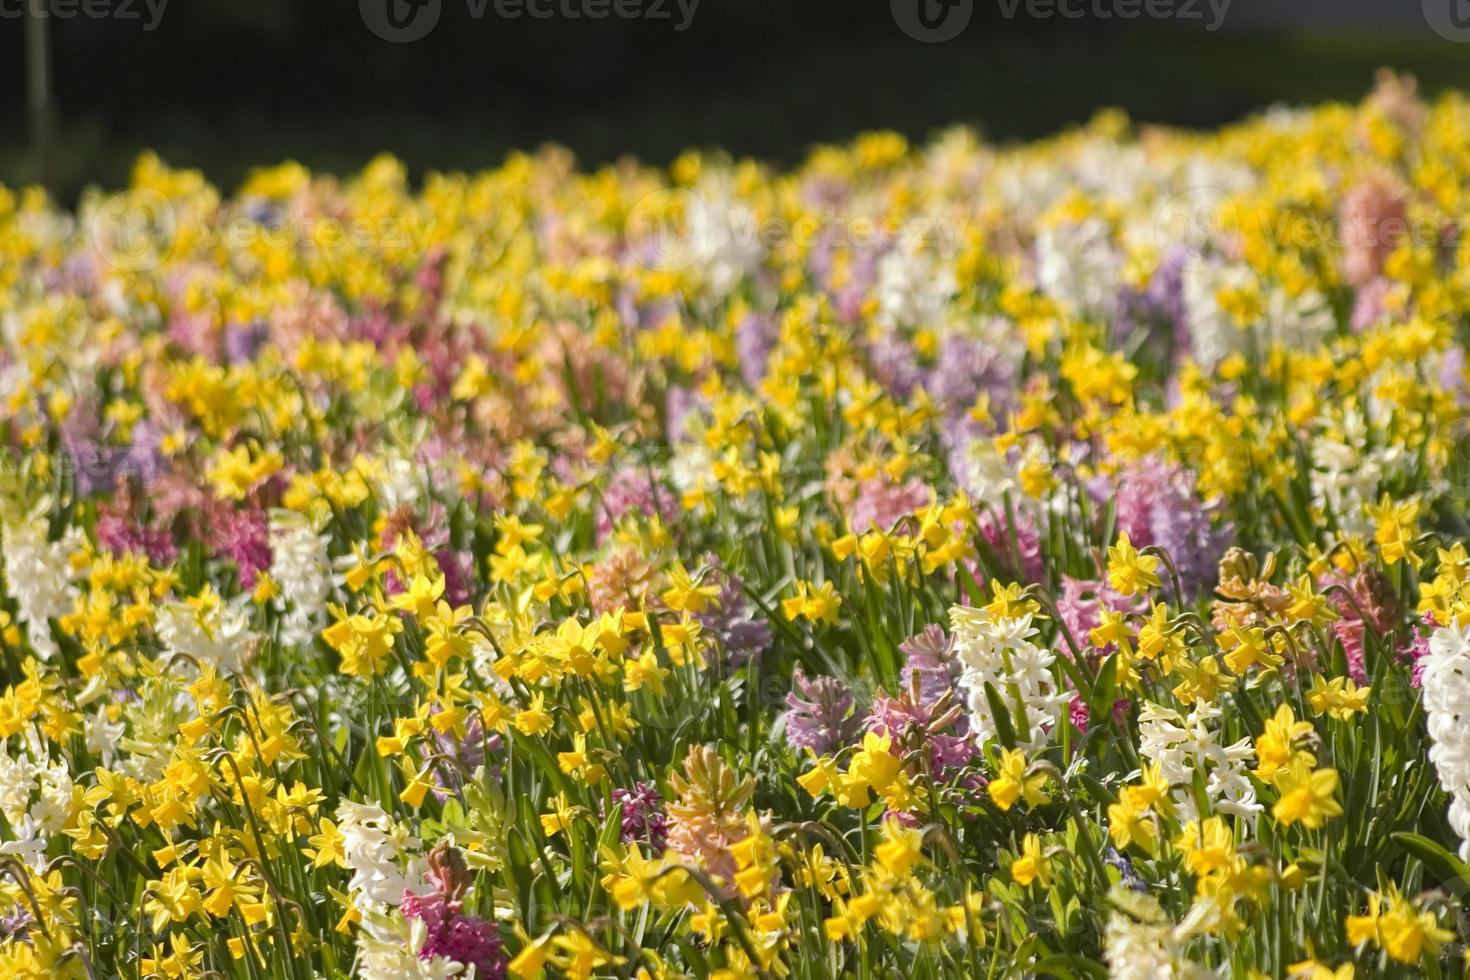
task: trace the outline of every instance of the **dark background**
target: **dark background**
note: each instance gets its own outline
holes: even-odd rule
[[[949,123],[967,123],[998,140],[1039,137],[1115,104],[1142,121],[1201,127],[1230,121],[1271,103],[1360,99],[1381,64],[1415,72],[1430,94],[1450,86],[1470,89],[1470,45],[1444,40],[1428,28],[1419,0],[1233,0],[1222,30],[1205,31],[1205,21],[1085,20],[1002,18],[1000,0],[975,0],[975,15],[961,37],[940,45],[915,42],[897,27],[887,0],[702,0],[688,30],[676,33],[673,20],[503,20],[490,8],[476,21],[463,0],[445,0],[442,18],[427,38],[407,45],[384,42],[366,28],[355,0],[170,0],[156,31],[144,32],[141,20],[51,18],[57,128],[49,185],[65,200],[89,183],[119,185],[138,151],[153,147],[174,165],[197,166],[228,190],[253,166],[288,159],[335,171],[352,171],[381,149],[399,154],[414,170],[492,167],[510,150],[560,141],[592,165],[629,153],[662,163],[689,146],[716,147],[790,164],[816,142],[847,139],[863,129],[894,128],[918,139]],[[22,21],[12,16],[24,0],[0,0],[0,88],[0,182],[17,185],[39,176],[28,144]]]

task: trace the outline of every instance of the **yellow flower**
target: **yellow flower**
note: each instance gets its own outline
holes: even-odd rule
[[[1275,782],[1281,794],[1271,813],[1285,827],[1299,821],[1308,828],[1318,828],[1328,819],[1342,814],[1342,807],[1334,798],[1340,778],[1334,768],[1312,769],[1309,755],[1306,759],[1298,757],[1284,773],[1277,775]]]
[[[632,692],[647,686],[652,693],[661,697],[664,695],[664,681],[670,673],[669,669],[660,666],[654,651],[649,649],[637,658],[625,661],[623,665],[624,677],[624,690]]]
[[[1212,816],[1203,821],[1193,820],[1188,822],[1175,840],[1175,846],[1184,856],[1186,866],[1193,875],[1205,875],[1227,867],[1235,856],[1233,836],[1229,828],[1221,818]]]
[[[527,736],[539,736],[551,730],[555,719],[545,705],[545,695],[539,692],[533,696],[529,705],[524,709],[517,713],[513,723],[518,731]]]
[[[578,809],[570,804],[565,793],[559,793],[550,800],[552,811],[539,815],[543,833],[548,837],[554,836],[570,827],[576,815]]]
[[[544,949],[546,942],[538,940],[527,944],[507,965],[509,972],[522,980],[531,980],[541,972],[547,959]]]
[[[1417,524],[1420,508],[1420,503],[1416,499],[1394,504],[1386,493],[1378,505],[1365,508],[1375,523],[1374,537],[1384,561],[1391,566],[1402,559],[1413,569],[1418,569],[1423,560],[1413,551],[1413,540],[1417,535]]]
[[[1018,884],[1025,887],[1038,880],[1043,888],[1051,888],[1053,877],[1050,860],[1043,853],[1039,839],[1034,833],[1027,833],[1023,841],[1022,850],[1010,866],[1010,876]]]
[[[1150,589],[1161,587],[1161,581],[1157,573],[1161,559],[1151,555],[1142,555],[1133,546],[1127,533],[1123,532],[1119,536],[1117,544],[1109,548],[1107,553],[1108,561],[1107,569],[1110,585],[1125,598]]]
[[[854,806],[866,804],[868,788],[881,793],[887,789],[899,774],[901,767],[900,759],[890,752],[891,741],[889,737],[870,732],[864,735],[862,749],[854,755],[848,767],[846,791],[850,800],[862,799],[863,803],[847,803]]]
[[[672,610],[694,614],[702,613],[720,594],[719,586],[711,584],[696,584],[682,564],[676,564],[668,573],[670,585],[661,595],[665,603]]]
[[[599,967],[610,965],[620,965],[625,962],[625,958],[609,953],[588,935],[574,926],[572,931],[561,933],[550,941],[554,951],[548,958],[571,980],[590,980]]]
[[[1310,766],[1314,760],[1310,753],[1296,748],[1296,743],[1314,731],[1310,722],[1297,720],[1290,705],[1283,703],[1265,724],[1264,730],[1255,742],[1257,762],[1256,774],[1262,781],[1270,782],[1282,771],[1289,767],[1296,758],[1303,758]]]
[[[1140,628],[1137,635],[1137,654],[1141,659],[1159,662],[1166,672],[1171,669],[1176,659],[1184,650],[1184,643],[1173,631],[1168,619],[1168,611],[1163,603],[1155,603],[1150,617]]]
[[[1439,926],[1434,913],[1414,908],[1409,900],[1397,894],[1388,911],[1380,919],[1378,928],[1382,947],[1392,959],[1405,964],[1417,964],[1425,947],[1437,954],[1444,943],[1454,939],[1454,933]]]
[[[344,838],[332,820],[322,816],[319,822],[320,832],[307,839],[311,847],[303,849],[303,854],[312,861],[314,867],[325,867],[329,865],[335,865],[343,868],[347,867],[343,847]]]
[[[1432,953],[1438,954],[1443,944],[1453,939],[1453,933],[1440,927],[1433,912],[1417,909],[1399,890],[1396,884],[1390,884],[1388,894],[1369,893],[1367,914],[1348,916],[1345,921],[1345,930],[1349,942],[1356,947],[1370,942],[1382,949],[1393,959],[1401,963],[1416,964],[1426,948]]]
[[[1350,962],[1346,963],[1335,969],[1314,959],[1300,962],[1288,966],[1288,980],[1354,980],[1355,974],[1355,966]]]
[[[896,818],[888,818],[883,823],[883,842],[877,845],[874,852],[875,859],[888,871],[894,875],[900,877],[907,875],[914,864],[921,857],[923,835],[920,830],[906,827]]]
[[[1158,846],[1158,826],[1147,810],[1139,809],[1130,795],[1126,793],[1121,796],[1121,802],[1108,805],[1108,828],[1110,837],[1118,849],[1124,849],[1135,843],[1150,855],[1156,853]]]
[[[1368,698],[1372,692],[1372,687],[1358,687],[1352,679],[1347,677],[1337,677],[1330,680],[1321,675],[1317,675],[1308,694],[1308,702],[1317,715],[1325,714],[1335,719],[1345,721],[1357,713],[1366,712]]]
[[[837,612],[842,600],[835,590],[831,582],[824,582],[817,586],[805,581],[799,581],[796,587],[799,595],[782,600],[782,609],[786,618],[793,621],[799,618],[805,618],[811,621],[833,624],[837,622]]]
[[[1280,665],[1284,658],[1273,651],[1270,641],[1261,627],[1253,626],[1248,627],[1234,626],[1220,635],[1219,642],[1222,650],[1226,651],[1224,659],[1226,666],[1237,676],[1242,675],[1253,666],[1261,666],[1270,670]]]
[[[997,774],[989,783],[988,790],[991,799],[1003,811],[1009,810],[1018,799],[1023,799],[1029,809],[1044,802],[1048,799],[1044,790],[1047,780],[1046,773],[1027,774],[1027,764],[1023,751],[1011,749],[1002,749]]]

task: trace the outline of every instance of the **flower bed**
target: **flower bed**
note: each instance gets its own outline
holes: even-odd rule
[[[767,976],[1330,977],[1438,974],[1459,959],[1470,851],[1470,556],[1465,547],[1468,253],[1464,246],[1470,105],[1456,95],[1425,104],[1409,81],[1386,74],[1363,104],[1273,111],[1212,134],[1147,129],[1111,113],[1047,142],[1000,148],[956,129],[919,148],[890,133],[816,150],[794,171],[690,152],[662,171],[628,162],[587,173],[552,148],[477,174],[428,175],[416,190],[391,157],[340,180],[289,164],[258,172],[232,196],[146,156],[127,190],[60,210],[35,191],[0,189],[0,371],[6,463],[1,471],[0,972],[7,976]]]

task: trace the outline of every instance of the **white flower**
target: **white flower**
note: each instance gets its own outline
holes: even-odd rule
[[[1256,800],[1254,789],[1247,772],[1247,765],[1254,753],[1249,739],[1242,739],[1228,746],[1219,743],[1211,726],[1220,716],[1219,706],[1199,702],[1186,719],[1176,711],[1147,701],[1139,714],[1140,756],[1159,766],[1161,776],[1175,788],[1173,797],[1185,820],[1198,819],[1197,804],[1192,789],[1196,773],[1205,776],[1207,795],[1214,810],[1253,822],[1263,808]]]
[[[1116,909],[1109,915],[1104,937],[1104,955],[1112,980],[1200,980],[1218,975],[1186,959],[1182,948],[1189,935],[1188,925],[1174,926],[1153,898],[1124,891],[1117,891],[1118,900],[1132,908],[1138,918]]]
[[[75,591],[71,583],[74,574],[69,557],[76,548],[79,529],[74,528],[59,541],[49,542],[46,519],[38,512],[3,527],[3,555],[7,588],[17,607],[19,621],[24,624],[32,647],[41,659],[50,659],[57,651],[48,620],[65,614],[71,609]]]
[[[390,511],[402,506],[416,503],[421,497],[424,480],[423,467],[416,464],[414,460],[400,453],[395,453],[382,460],[381,470],[375,482],[384,509]]]
[[[285,643],[296,645],[309,644],[325,620],[327,604],[332,592],[333,578],[328,535],[319,534],[304,515],[291,510],[274,510],[270,516],[271,578],[280,591],[275,605],[284,612],[281,637]]]
[[[1431,742],[1429,757],[1436,768],[1441,787],[1450,794],[1449,822],[1461,839],[1460,856],[1470,861],[1470,723],[1470,647],[1470,636],[1465,628],[1450,624],[1436,630],[1430,638],[1429,652],[1422,660],[1422,700]]]
[[[447,957],[436,955],[421,959],[420,954],[427,939],[427,927],[422,919],[407,920],[397,912],[389,914],[371,913],[364,917],[364,927],[359,935],[358,946],[360,954],[356,973],[363,980],[439,980],[463,975],[464,965]]]
[[[0,853],[12,854],[24,859],[32,868],[41,869],[45,863],[45,853],[50,837],[64,829],[72,811],[73,782],[65,765],[50,763],[43,748],[32,744],[28,755],[12,756],[8,748],[0,744],[0,809],[11,828],[10,838],[0,845]],[[37,763],[30,755],[41,759]]]
[[[227,672],[240,672],[256,638],[248,625],[247,597],[241,596],[229,602],[220,601],[215,597],[203,602],[170,601],[163,604],[158,608],[156,629],[171,654],[185,654],[201,662],[210,663]]]
[[[18,822],[12,824],[13,839],[0,843],[0,854],[6,854],[18,857],[28,866],[38,872],[44,869],[46,862],[45,853],[48,843],[46,837],[41,835],[36,822],[27,814]]]
[[[1042,227],[1036,238],[1037,280],[1042,291],[1079,315],[1087,315],[1106,320],[1116,313],[1123,263],[1122,254],[1112,245],[1110,228],[1102,219],[1090,218],[1080,222],[1066,222]]]
[[[708,293],[715,298],[725,297],[744,279],[758,269],[764,257],[765,249],[759,235],[758,220],[753,212],[735,199],[727,180],[703,185],[690,218],[688,250],[698,261],[698,270]]]
[[[1210,368],[1231,354],[1265,350],[1277,343],[1292,349],[1310,348],[1327,336],[1336,325],[1327,297],[1310,289],[1294,297],[1278,286],[1265,287],[1264,307],[1257,323],[1242,328],[1218,301],[1222,291],[1257,288],[1258,279],[1246,265],[1229,265],[1195,255],[1186,262],[1182,271],[1181,284],[1193,356],[1203,367]]]
[[[344,799],[337,812],[345,859],[353,871],[349,888],[363,912],[398,907],[407,892],[423,891],[425,862],[409,852],[414,842],[408,837],[406,829],[396,826],[391,817],[375,804],[361,804]]]
[[[1060,691],[1051,669],[1055,654],[1030,642],[1035,633],[1029,613],[1019,618],[996,620],[982,610],[955,605],[950,611],[956,652],[962,667],[959,683],[968,698],[972,731],[982,745],[996,736],[998,728],[986,689],[987,682],[1005,703],[1019,742],[1029,753],[1043,749],[1066,712],[1071,695]]]
[[[100,757],[105,767],[110,767],[116,758],[118,743],[127,728],[122,721],[113,722],[109,720],[106,705],[84,716],[84,733],[86,748],[89,753]]]
[[[878,262],[877,271],[878,320],[885,325],[936,326],[944,320],[952,297],[958,292],[954,272],[937,261],[928,252],[912,247],[900,247],[886,253]]]
[[[8,750],[0,749],[0,811],[12,825],[18,824],[24,817],[29,807],[36,776],[37,768],[27,757],[13,758]]]

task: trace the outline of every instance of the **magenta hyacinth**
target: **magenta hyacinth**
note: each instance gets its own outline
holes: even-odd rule
[[[667,823],[660,794],[651,784],[639,782],[631,789],[614,789],[611,795],[613,803],[619,807],[621,815],[620,840],[625,844],[639,843],[646,845],[656,854],[661,854],[666,847],[667,835]]]
[[[420,959],[427,960],[437,955],[474,968],[476,977],[501,980],[506,976],[507,960],[495,924],[482,917],[463,913],[458,902],[448,900],[444,895],[436,891],[426,895],[406,895],[400,908],[408,919],[422,921],[427,929],[427,937],[418,955]]]

